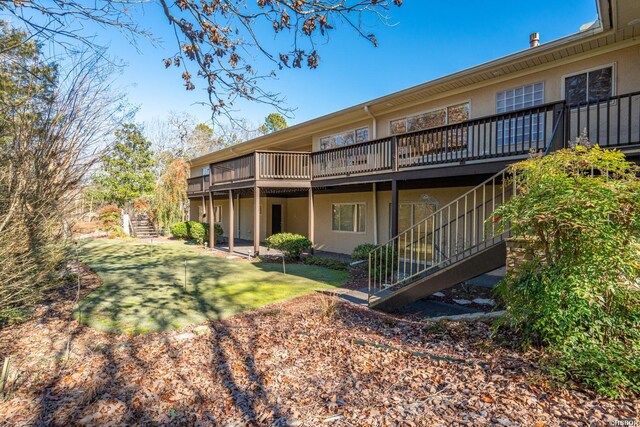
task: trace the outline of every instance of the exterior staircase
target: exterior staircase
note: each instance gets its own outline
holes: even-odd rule
[[[146,239],[157,238],[158,236],[157,230],[156,230],[147,213],[135,213],[131,218],[131,224],[134,237],[142,239]]]
[[[392,311],[437,292],[478,277],[506,265],[506,241],[510,234],[509,225],[501,226],[495,210],[518,193],[518,174],[513,172],[507,167],[461,196],[440,208],[412,227],[403,231],[369,253],[368,306],[383,311]],[[563,146],[565,116],[563,107],[556,112],[549,138],[542,142],[545,149],[537,154],[543,155]],[[504,122],[512,127],[514,122]],[[538,135],[548,135],[543,132]]]
[[[504,266],[506,262],[506,239],[510,235],[508,227],[499,227],[499,219],[495,214],[497,208],[517,193],[517,176],[505,169],[433,213],[412,227],[402,232],[389,241],[369,253],[369,282],[368,301],[369,307],[385,311],[392,311],[417,300]]]

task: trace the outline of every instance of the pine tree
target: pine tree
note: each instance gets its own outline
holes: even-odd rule
[[[143,195],[152,193],[154,187],[153,158],[153,153],[151,149],[151,142],[144,137],[141,129],[138,125],[130,123],[115,132],[115,141],[112,149],[103,159],[103,170],[98,179],[102,192],[102,198],[106,201],[115,203],[122,207],[125,202],[131,201]]]

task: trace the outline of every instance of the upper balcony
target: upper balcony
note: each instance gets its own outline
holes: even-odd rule
[[[232,159],[210,164],[210,176],[189,179],[189,195],[212,189],[227,189],[249,187],[307,188],[317,183],[360,178],[375,180],[402,173],[446,166],[512,161],[529,156],[531,152],[542,153],[564,146],[566,142],[586,132],[591,141],[605,147],[633,147],[640,143],[640,92],[611,97],[607,100],[568,106],[562,101],[508,113],[479,118],[445,126],[413,132],[316,152],[291,152],[259,151]]]

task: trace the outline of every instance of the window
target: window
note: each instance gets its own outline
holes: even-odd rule
[[[520,144],[537,142],[543,134],[541,115],[537,113],[533,113],[518,117],[505,120],[501,120],[497,122],[497,142],[499,146]],[[544,104],[544,83],[541,82],[533,84],[527,85],[507,90],[497,93],[496,98],[496,113],[501,114],[533,107]]]
[[[399,203],[398,214],[398,231],[401,232],[412,227],[426,218],[436,210],[435,204],[422,202],[409,202],[405,203]],[[392,204],[389,202],[389,219],[391,216]],[[389,224],[389,231],[391,234],[391,224]],[[424,228],[421,232],[425,232]]]
[[[427,112],[405,117],[390,121],[390,133],[394,135],[421,130],[462,122],[469,119],[470,113],[470,103],[467,102],[438,109]]]
[[[544,103],[544,83],[541,82],[499,92],[496,96],[496,114],[504,113],[540,105]]]
[[[566,77],[564,81],[565,99],[569,105],[576,105],[581,103],[602,101],[607,99],[613,95],[613,66],[609,66],[603,68],[597,69]]]
[[[364,142],[369,140],[369,128],[367,127],[351,130],[320,138],[320,150],[324,150],[347,145],[355,143]]]
[[[209,167],[203,167],[202,170],[202,176],[206,176],[210,174],[210,170]]]
[[[332,204],[332,231],[353,232],[357,232],[361,233],[365,232],[366,214],[366,207],[364,203],[346,204]]]

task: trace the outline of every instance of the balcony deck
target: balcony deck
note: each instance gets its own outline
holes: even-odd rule
[[[369,182],[427,176],[430,170],[437,169],[437,174],[450,175],[443,168],[454,166],[466,166],[468,170],[490,173],[500,169],[507,163],[525,158],[533,153],[542,153],[561,148],[581,134],[586,134],[592,142],[598,142],[602,147],[628,148],[637,147],[640,142],[640,92],[611,97],[607,100],[568,106],[562,101],[517,111],[489,116],[431,129],[417,131],[316,152],[294,152],[260,151],[210,165],[210,175],[192,178],[188,182],[188,196],[196,196],[208,191],[254,187],[269,188],[306,188],[352,182]]]

